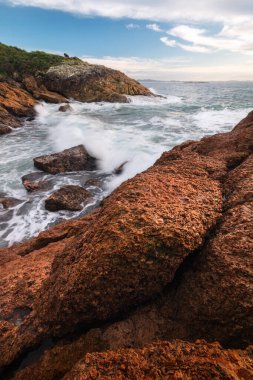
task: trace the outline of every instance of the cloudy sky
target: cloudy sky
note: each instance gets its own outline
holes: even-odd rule
[[[121,70],[138,79],[179,80],[253,80],[253,0],[107,0],[0,0],[0,42],[32,50],[43,50],[62,53],[67,51],[70,55],[82,57],[89,62],[101,63]]]

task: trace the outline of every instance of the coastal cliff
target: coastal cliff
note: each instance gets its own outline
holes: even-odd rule
[[[0,43],[0,114],[1,118],[0,127],[0,135],[11,132],[13,128],[20,127],[26,118],[34,116],[34,105],[39,101],[43,101],[51,103],[67,103],[69,98],[79,101],[86,102],[117,102],[124,103],[128,102],[127,95],[138,95],[149,96],[153,95],[150,91],[138,82],[130,78],[121,72],[99,65],[92,65],[75,57],[69,58],[57,55],[40,52],[27,52],[17,48],[4,45]]]
[[[230,132],[207,137],[198,142],[188,141],[163,154],[152,167],[124,183],[102,202],[101,206],[83,218],[62,223],[31,240],[0,251],[0,300],[2,307],[0,317],[0,340],[1,352],[0,363],[3,378],[24,379],[34,378],[44,380],[80,378],[78,379],[143,379],[148,375],[150,379],[214,379],[250,379],[253,374],[252,344],[253,338],[253,271],[252,264],[253,242],[252,228],[253,222],[252,184],[253,162],[253,111]]]

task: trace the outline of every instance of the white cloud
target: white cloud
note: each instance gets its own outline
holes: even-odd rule
[[[126,28],[130,30],[131,29],[140,29],[140,25],[139,24],[129,23],[131,24],[127,24],[126,27]]]
[[[158,24],[154,23],[152,24],[148,24],[147,23],[146,28],[156,32],[163,32],[163,31]]]
[[[180,25],[173,28],[167,32],[169,35],[182,40],[188,43],[192,43],[192,45],[187,45],[180,43],[175,44],[183,49],[194,52],[208,52],[225,50],[233,52],[253,55],[253,40],[252,36],[253,32],[253,21],[249,21],[248,23],[239,23],[233,24],[229,23],[223,27],[223,29],[218,33],[211,36],[207,34],[207,30],[185,25]]]
[[[167,46],[171,47],[175,47],[177,45],[176,40],[172,40],[167,37],[162,37],[161,36],[160,41],[163,43]]]
[[[207,48],[207,47],[195,45],[187,45],[179,43],[175,44],[184,50],[189,52],[198,53],[208,53],[212,52],[212,50]]]
[[[150,59],[134,57],[112,57],[97,58],[83,57],[83,59],[91,63],[104,65],[124,72],[130,76],[137,79],[147,79],[147,78],[159,80],[205,80],[209,81],[216,80],[252,80],[253,76],[253,61],[243,61],[238,64],[230,62],[219,64],[203,64],[180,57],[171,59]]]
[[[128,18],[157,21],[186,20],[192,20],[199,21],[203,20],[218,21],[238,20],[253,14],[253,4],[252,0],[200,0],[155,0],[128,0],[127,2],[124,0],[37,0],[5,0],[5,2],[15,5],[34,6],[50,9],[55,9],[83,15],[95,15],[116,18]]]
[[[252,19],[253,11],[253,0],[247,0],[172,0],[132,0],[34,0],[1,0],[14,6],[18,5],[39,7],[47,9],[55,9],[80,15],[87,16],[100,16],[114,18],[129,18],[135,20],[150,20],[149,29],[159,32],[161,31],[158,22],[173,22],[176,26],[169,33],[174,37],[180,40],[178,46],[185,50],[193,52],[205,52],[225,50],[232,52],[248,54],[253,54],[253,23]],[[204,24],[205,22],[218,23],[223,26],[220,33],[210,35],[204,29],[188,25],[193,25]],[[163,39],[162,42],[171,47],[173,39]],[[138,28],[137,24],[128,24],[129,29]]]

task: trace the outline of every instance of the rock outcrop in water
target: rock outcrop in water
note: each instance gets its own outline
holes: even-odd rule
[[[138,82],[130,78],[121,72],[99,65],[94,65],[84,62],[76,57],[72,58],[55,55],[42,52],[27,52],[23,50],[5,45],[0,43],[0,135],[6,134],[12,131],[12,128],[20,127],[23,123],[22,118],[34,116],[34,105],[41,100],[51,103],[68,103],[68,98],[84,102],[127,102],[127,95],[142,95],[147,96],[154,95],[146,88]],[[69,106],[60,106],[61,110],[66,110]]]
[[[38,172],[35,172],[22,176],[22,178],[21,178],[23,186],[25,187],[28,192],[32,192],[37,191],[44,190],[48,189],[49,185],[49,184],[47,181],[43,179],[44,175],[44,173]]]
[[[92,65],[86,62],[78,61],[71,62],[71,61],[58,66],[52,67],[46,72],[42,79],[43,84],[50,90],[58,92],[68,98],[72,98],[84,102],[98,102],[102,101],[109,102],[117,102],[124,103],[128,101],[126,95],[142,95],[149,96],[153,95],[150,91],[138,82],[128,77],[124,74],[118,71],[99,65]]]
[[[42,156],[34,158],[34,163],[35,167],[43,171],[53,174],[68,172],[87,170],[92,170],[96,169],[96,159],[88,154],[88,153],[83,145],[78,145],[78,146],[67,149],[61,152]]]
[[[61,210],[78,211],[82,210],[83,204],[92,195],[88,191],[83,188],[79,186],[70,185],[66,185],[53,193],[46,199],[45,204],[46,209],[53,212]]]
[[[44,347],[51,338],[51,343],[34,362],[27,359],[12,377],[17,380],[32,377],[43,380],[97,377],[106,378],[115,369],[118,378],[149,375],[151,379],[164,378],[165,367],[172,378],[221,379],[229,378],[250,379],[253,375],[252,350],[236,351],[223,350],[217,345],[209,345],[204,342],[190,343],[184,342],[160,343],[144,348],[148,342],[181,339],[192,342],[200,338],[209,342],[218,341],[226,347],[244,349],[253,342],[253,271],[252,264],[253,242],[252,228],[253,204],[252,192],[253,154],[253,111],[230,132],[205,138],[199,142],[189,141],[163,154],[153,167],[124,183],[109,196],[97,210],[80,220],[67,222],[41,234],[29,242],[0,251],[0,301],[2,306],[0,327],[1,365],[3,369],[40,344]],[[114,352],[92,354],[109,350]],[[120,350],[131,346],[133,350]]]

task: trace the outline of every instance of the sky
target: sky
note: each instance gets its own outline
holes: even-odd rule
[[[122,71],[137,79],[176,80],[253,80],[253,0],[114,0],[0,0],[0,42],[29,50],[42,50],[61,54],[65,52],[72,56],[77,56],[91,63],[100,63]]]

